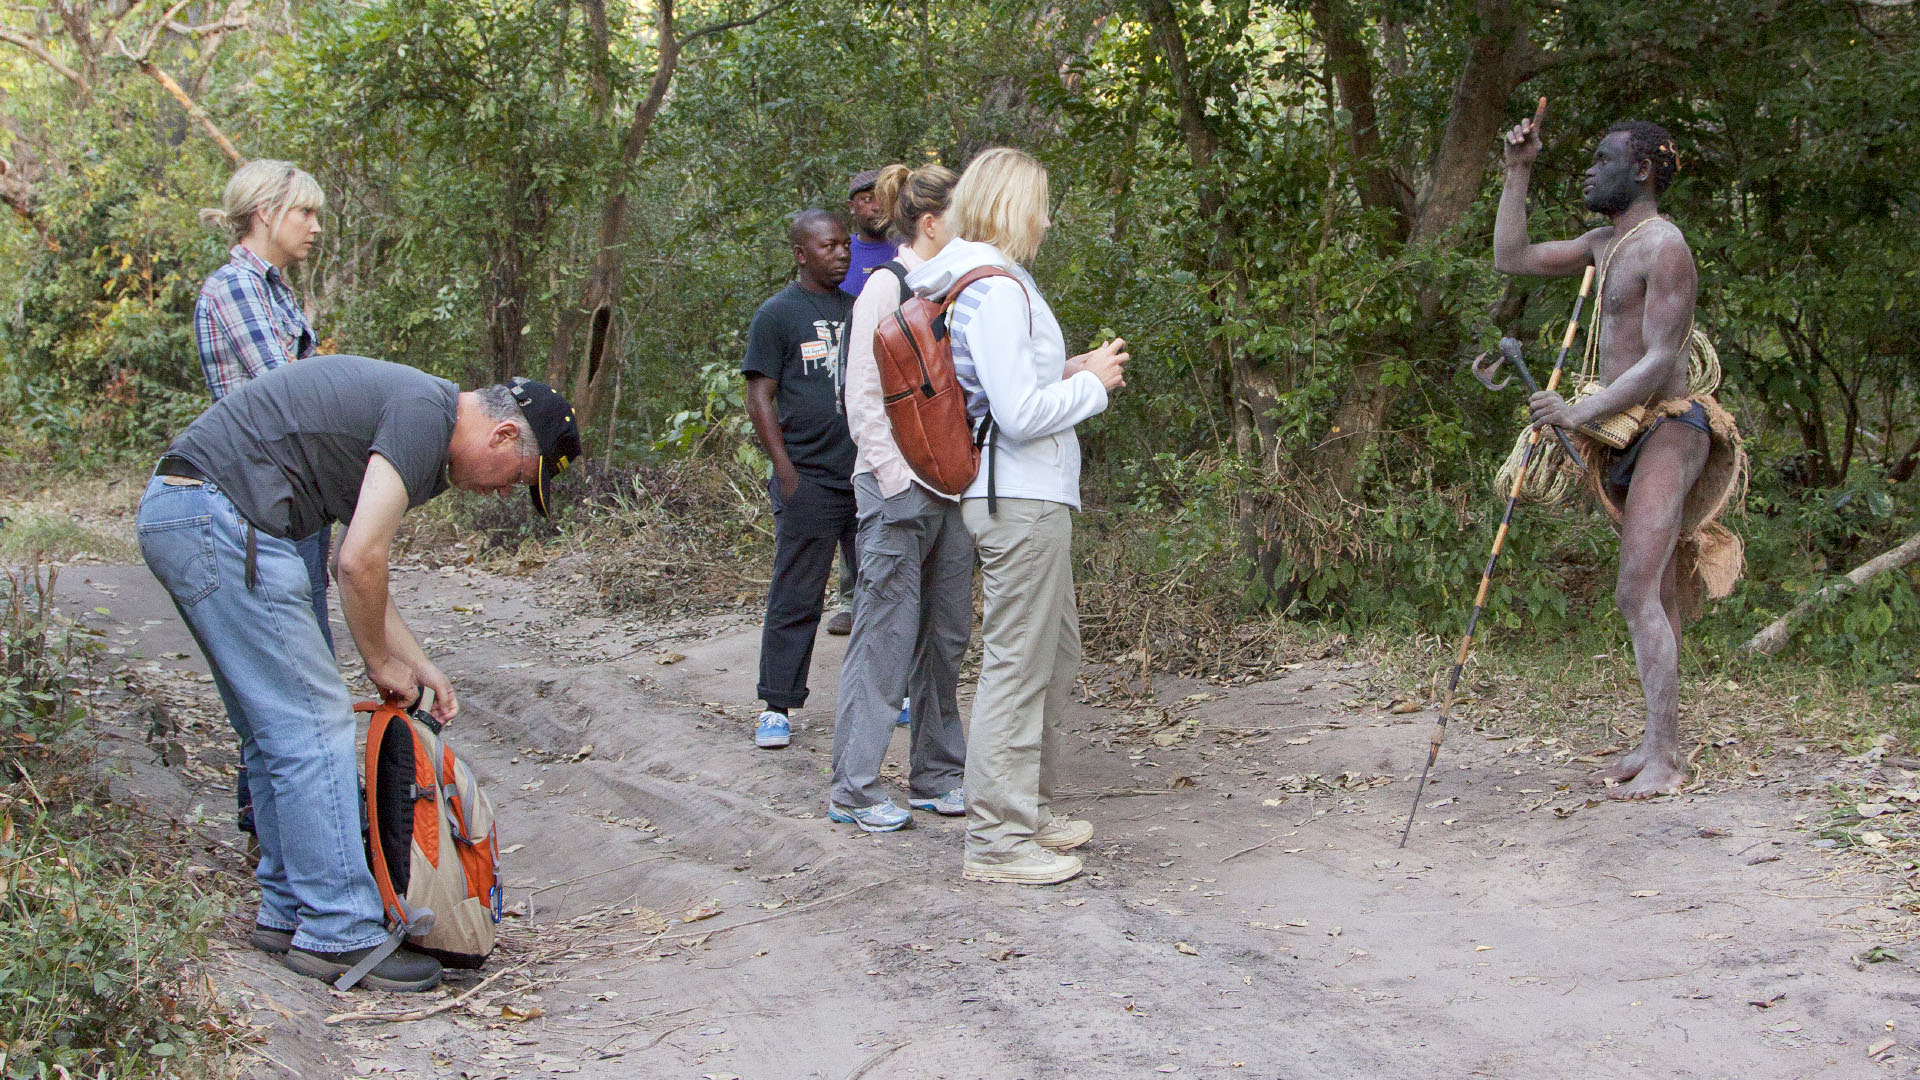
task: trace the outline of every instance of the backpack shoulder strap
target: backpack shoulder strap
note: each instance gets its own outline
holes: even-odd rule
[[[1029,324],[1029,334],[1033,329],[1032,301],[1023,281],[1008,271],[996,266],[982,266],[968,272],[959,279],[948,292],[942,306],[943,313],[951,308],[966,288],[979,281],[995,277],[1004,277],[1014,280],[1021,289],[1028,302]]]
[[[901,262],[896,259],[885,263],[878,269],[884,269],[893,273],[896,277],[899,287],[901,304],[903,304],[914,296],[913,290],[906,284],[907,270]]]

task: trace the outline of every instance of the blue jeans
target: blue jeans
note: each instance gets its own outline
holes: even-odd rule
[[[313,609],[329,654],[333,654],[334,647],[327,608],[328,564],[330,551],[331,525],[295,542],[295,546],[306,567],[310,584]],[[236,822],[241,833],[256,833],[250,788],[248,769],[243,759],[237,771],[235,792],[237,813]]]
[[[247,524],[214,484],[172,486],[155,476],[142,497],[137,518],[138,542],[147,565],[168,592],[206,657],[232,726],[240,737],[261,853],[256,876],[262,895],[256,921],[266,927],[294,931],[294,946],[328,953],[363,948],[385,940],[383,910],[363,851],[353,705],[315,619],[308,569],[294,543],[257,532],[257,583],[245,584]]]
[[[327,571],[330,552],[331,526],[293,543],[305,565],[310,583],[312,607],[329,653],[333,653],[334,647],[327,607],[328,576]]]

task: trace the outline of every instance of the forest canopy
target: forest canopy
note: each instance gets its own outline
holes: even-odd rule
[[[1799,598],[1920,528],[1916,270],[1920,53],[1914,4],[1793,0],[1254,2],[993,0],[937,5],[921,0],[410,0],[48,0],[0,9],[0,407],[13,417],[4,452],[20,457],[149,456],[206,405],[190,324],[194,297],[230,241],[196,222],[239,158],[288,158],[318,176],[328,196],[320,247],[293,280],[326,349],[403,361],[469,384],[529,373],[570,392],[587,420],[590,456],[618,467],[688,456],[748,468],[737,370],[748,316],[792,273],[784,222],[802,207],[843,208],[848,175],[891,161],[963,164],[980,148],[1018,145],[1050,168],[1056,223],[1034,267],[1076,348],[1117,333],[1130,343],[1129,392],[1085,431],[1092,545],[1124,538],[1127,574],[1199,588],[1242,615],[1453,631],[1484,554],[1494,474],[1521,423],[1522,394],[1486,394],[1464,366],[1508,333],[1548,356],[1573,304],[1576,283],[1505,277],[1490,263],[1501,132],[1548,98],[1547,149],[1533,177],[1533,236],[1574,236],[1600,221],[1580,207],[1578,176],[1610,123],[1652,119],[1676,134],[1682,166],[1662,208],[1687,234],[1700,268],[1698,324],[1715,341],[1754,464],[1744,517],[1750,577],[1708,617],[1708,648],[1727,649]],[[1581,505],[1530,517],[1494,595],[1497,624],[1530,637],[1588,633],[1607,620],[1613,549],[1604,520]],[[1804,648],[1878,678],[1911,678],[1919,661],[1914,578],[1902,570],[1836,606]]]

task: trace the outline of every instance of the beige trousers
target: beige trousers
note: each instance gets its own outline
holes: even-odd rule
[[[1031,837],[1047,820],[1061,746],[1061,727],[1080,666],[1081,650],[1071,566],[1072,511],[1065,504],[1035,500],[1000,498],[998,515],[989,515],[987,499],[970,498],[962,501],[962,518],[974,541],[982,566],[985,602],[982,629],[984,655],[967,744],[965,782],[968,828],[965,858],[978,862],[1000,862],[1040,852]]]

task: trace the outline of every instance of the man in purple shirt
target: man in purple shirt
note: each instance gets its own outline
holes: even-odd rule
[[[851,238],[851,263],[846,277],[840,284],[840,289],[857,299],[872,271],[894,259],[898,249],[896,243],[887,235],[890,208],[881,207],[873,193],[880,170],[874,169],[857,174],[850,178],[847,209],[853,228]]]

